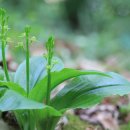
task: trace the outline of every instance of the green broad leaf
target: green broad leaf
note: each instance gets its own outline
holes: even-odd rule
[[[39,119],[45,119],[50,116],[57,117],[62,116],[62,113],[58,111],[52,107],[48,107],[50,106],[46,107],[45,109],[36,110],[34,111],[38,118]]]
[[[53,123],[54,123],[55,119],[59,119],[62,115],[63,114],[59,111],[58,111],[55,109],[49,106],[47,106],[42,109],[28,110],[30,111],[26,110],[27,111],[23,110],[18,110],[14,112],[17,120],[18,120],[19,124],[21,127],[22,128],[27,124],[29,123],[29,125],[31,121],[31,124],[35,126],[35,124],[38,130],[42,130],[46,128],[46,124],[48,119],[53,119]],[[31,117],[29,121],[27,120],[28,112],[29,112]],[[52,120],[50,123],[49,121],[49,125],[51,123],[50,127],[51,125],[52,127]],[[50,128],[49,130],[51,130]]]
[[[53,114],[54,115],[58,115],[59,117],[59,112],[53,108],[51,107],[38,102],[36,102],[25,97],[19,94],[12,90],[7,90],[4,95],[0,98],[0,111],[7,111],[22,110],[30,110],[28,109],[33,110],[33,109],[35,110],[40,109],[40,111],[44,111],[44,109],[50,111],[49,113]]]
[[[58,111],[58,113],[55,113],[55,111],[48,111],[47,109],[45,110],[39,110],[41,111],[37,110],[35,112],[35,116],[37,124],[37,129],[40,130],[45,130],[43,129],[48,130],[54,130],[56,126],[56,125],[60,118],[63,114]]]
[[[58,72],[52,72],[51,74],[52,78],[51,85],[51,90],[53,90],[56,86],[65,81],[72,78],[82,75],[98,75],[105,76],[105,77],[109,75],[106,74],[101,72],[95,71],[84,71],[72,69],[66,68]],[[30,93],[29,97],[32,99],[37,100],[35,101],[43,102],[44,99],[46,94],[47,86],[47,77],[44,78],[36,84],[36,85],[32,90]]]
[[[121,96],[130,93],[130,82],[129,82],[121,76],[118,74],[111,72],[109,73],[105,73],[111,76],[112,78],[100,76],[101,75],[91,75],[80,77],[78,77],[73,80],[60,91],[51,101],[51,106],[52,106],[58,110],[62,110],[70,108],[87,108],[92,106],[98,103],[105,97],[115,95],[119,95]]]
[[[14,90],[15,91],[19,93],[24,96],[26,96],[26,93],[24,89],[19,85],[15,83],[11,82],[0,81],[0,89],[2,87],[6,87],[6,89]]]
[[[46,67],[47,65],[47,61],[45,57],[34,57],[30,58],[30,82],[29,80],[30,91],[36,84],[36,83],[47,75]],[[14,78],[14,82],[19,84],[20,85],[24,88],[25,91],[26,89],[26,61],[24,61],[19,67],[16,72]],[[63,64],[61,60],[55,57],[54,56],[53,61],[57,61],[57,63],[53,66],[52,71],[61,71],[59,70],[63,69]]]
[[[2,86],[1,88],[0,86],[0,97],[2,97],[3,96],[7,89],[7,87],[6,86]]]
[[[43,109],[45,106],[43,104],[30,100],[23,96],[19,94],[12,90],[7,90],[4,95],[0,98],[0,111],[3,111],[1,112],[6,111],[15,110],[30,109]]]

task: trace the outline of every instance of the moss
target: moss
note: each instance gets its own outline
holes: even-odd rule
[[[64,130],[84,130],[89,127],[93,128],[95,126],[92,126],[86,122],[81,120],[80,119],[79,117],[72,115],[67,115],[69,122],[64,128]],[[97,126],[96,127],[97,129]]]
[[[85,130],[86,126],[87,128],[87,123],[83,121],[80,120],[79,117],[72,115],[67,115],[69,122],[65,127],[64,130]]]
[[[120,126],[120,130],[130,130],[130,123],[126,124],[124,124]]]

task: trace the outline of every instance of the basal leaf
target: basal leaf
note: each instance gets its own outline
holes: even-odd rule
[[[47,110],[50,114],[51,115],[59,116],[61,114],[58,111],[51,107],[43,104],[43,103],[36,102],[32,100],[30,100],[27,98],[19,94],[12,90],[7,90],[4,95],[0,98],[0,111],[7,111],[22,110],[26,110],[24,109],[29,110],[29,109],[32,110],[38,110],[39,108],[39,111],[45,111]]]
[[[31,58],[30,59],[30,83],[29,81],[30,85],[30,90],[34,87],[39,80],[43,78],[47,75],[46,66],[47,66],[47,62],[46,58],[42,57],[33,57]],[[26,89],[26,61],[24,61],[19,67],[16,72],[14,79],[14,82],[18,83],[20,85],[24,88],[25,91]],[[59,59],[55,57],[52,59],[58,62],[53,66],[52,71],[59,71],[63,68],[63,64],[60,59]]]
[[[1,87],[0,88],[0,97],[2,97],[6,91],[7,89],[7,87],[3,86]]]
[[[41,109],[45,107],[43,104],[35,102],[35,101],[30,100],[23,96],[19,94],[12,90],[7,90],[4,95],[0,98],[0,111],[3,111],[1,112],[6,111],[14,110],[27,109]]]
[[[26,92],[24,90],[21,86],[17,84],[12,82],[0,81],[0,89],[2,87],[6,87],[6,89],[14,90],[15,91],[21,94],[22,95],[26,96]]]
[[[46,128],[47,124],[46,124],[49,118],[49,120],[50,121],[50,119],[54,119],[50,122],[48,123],[50,124],[51,122],[51,125],[48,126],[52,127],[53,125],[52,123],[54,123],[55,119],[59,119],[61,117],[62,113],[59,111],[58,111],[55,109],[49,106],[46,106],[42,109],[38,109],[28,110],[30,111],[26,110],[27,111],[23,110],[19,110],[15,111],[15,115],[18,121],[20,126],[22,127],[20,128],[24,128],[25,125],[29,125],[31,123],[32,126],[33,124],[35,128],[35,125],[38,130],[42,130]],[[29,111],[30,116],[31,116],[30,120],[27,120],[27,117]],[[51,130],[50,128],[49,130]]]
[[[108,75],[101,72],[95,71],[84,71],[72,69],[66,68],[58,72],[52,72],[51,75],[52,75],[51,88],[52,90],[58,85],[66,80],[82,75],[97,75],[106,76],[104,77],[108,76]],[[30,98],[38,101],[43,102],[43,100],[46,94],[47,86],[47,77],[44,78],[36,84],[36,85],[30,93]]]
[[[44,110],[46,109],[42,110],[39,110],[41,111],[37,110],[35,112],[35,116],[37,119],[36,120],[38,129],[37,127],[38,130],[44,130],[42,129],[49,130],[54,130],[56,125],[58,121],[62,115],[62,112],[61,114],[58,110],[58,112],[52,111],[48,111],[48,109]]]
[[[110,72],[111,73],[106,73],[112,77],[113,78],[108,77],[104,77],[99,75],[95,76],[97,75],[89,76],[91,75],[76,78],[73,80],[67,85],[52,99],[51,104],[53,107],[59,110],[61,110],[69,108],[85,108],[90,107],[98,103],[105,97],[113,95],[122,95],[130,93],[130,83],[118,74]]]

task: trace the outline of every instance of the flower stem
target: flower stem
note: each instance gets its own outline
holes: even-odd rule
[[[4,27],[6,27],[5,24],[7,23],[8,19],[8,17],[6,17],[6,11],[4,9],[0,9],[1,21],[1,36],[2,50],[2,57],[3,65],[5,76],[7,81],[11,81],[10,80],[8,72],[7,64],[5,54],[6,40],[6,34],[8,30],[8,29]]]
[[[47,42],[46,44],[47,54],[47,89],[46,100],[46,104],[49,105],[50,105],[51,93],[51,77],[52,79],[51,75],[52,61],[53,55],[54,41],[53,37],[50,37]],[[47,118],[46,129],[44,130],[49,130],[49,121],[50,123],[49,113],[47,113]]]
[[[8,81],[10,81],[10,78],[9,77],[7,65],[5,55],[5,44],[3,40],[2,42],[2,58],[4,70],[7,82]]]
[[[27,97],[28,99],[30,88],[30,83],[29,85],[30,77],[30,64],[29,59],[30,55],[29,50],[29,40],[30,26],[26,26],[25,28],[26,40],[26,83]],[[29,109],[28,111],[28,130],[32,130],[31,125],[31,114]]]
[[[50,101],[51,91],[51,73],[52,61],[53,55],[54,41],[53,37],[50,37],[47,42],[46,44],[47,54],[47,89],[46,100],[46,104],[49,105],[50,105]]]
[[[30,68],[29,63],[30,65],[29,60],[29,54],[30,56],[29,49],[29,36],[30,28],[28,25],[25,29],[26,37],[26,85],[27,95],[28,98],[29,94],[29,87],[30,73]]]
[[[50,96],[51,82],[51,70],[50,65],[51,67],[51,62],[48,61],[47,75],[47,89],[46,102],[47,105],[50,105]]]

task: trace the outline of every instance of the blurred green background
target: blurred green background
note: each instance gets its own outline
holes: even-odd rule
[[[113,56],[117,67],[113,68],[118,71],[118,66],[120,69],[130,70],[130,10],[130,0],[0,0],[0,5],[6,9],[10,17],[9,22],[10,31],[9,32],[9,36],[14,39],[18,39],[17,37],[19,36],[26,24],[31,25],[33,34],[37,37],[39,43],[45,42],[50,35],[54,35],[57,41],[61,41],[66,45],[64,46],[74,47],[78,48],[78,52],[75,50],[69,53],[68,54],[66,50],[64,53],[63,58],[65,53],[69,55],[66,59],[69,60],[70,56],[73,59],[79,55],[92,60],[97,60],[101,62],[106,64],[108,62],[112,60],[113,62]],[[64,52],[64,47],[62,49]]]

